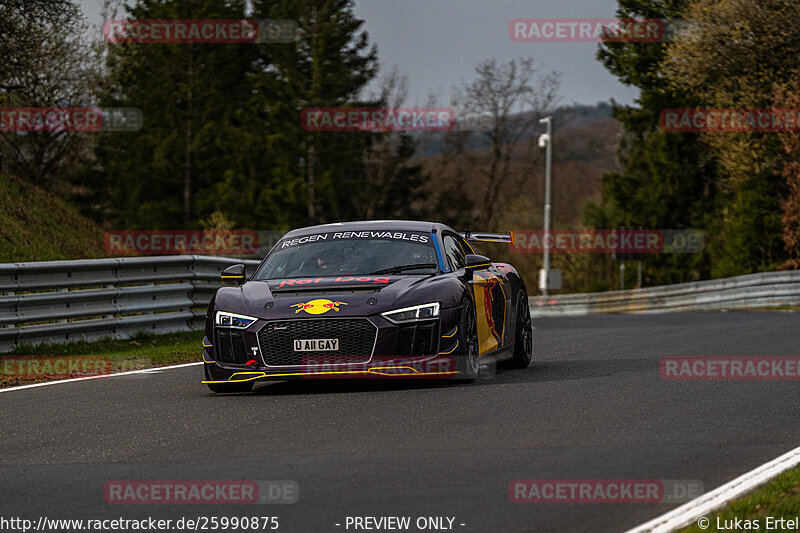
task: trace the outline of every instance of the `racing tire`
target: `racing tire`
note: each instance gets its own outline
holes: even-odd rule
[[[473,383],[479,374],[479,350],[477,328],[477,321],[473,305],[470,299],[464,298],[462,306],[461,320],[459,326],[458,348],[456,351],[456,366],[458,373],[455,381],[462,383]]]
[[[523,287],[519,292],[517,306],[517,316],[516,321],[514,355],[511,359],[504,361],[504,367],[512,369],[524,369],[528,367],[532,359],[533,349],[533,334],[531,317],[528,296],[525,289]]]
[[[208,388],[215,393],[240,393],[249,392],[253,389],[254,383],[253,381],[244,381],[246,382],[222,383],[207,383]],[[206,380],[210,379],[207,368],[206,369],[204,364],[204,369]]]

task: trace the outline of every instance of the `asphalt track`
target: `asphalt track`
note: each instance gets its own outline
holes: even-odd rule
[[[304,382],[264,384],[247,395],[212,395],[201,382],[200,366],[0,393],[0,517],[115,518],[225,516],[279,516],[280,531],[345,531],[346,516],[455,516],[454,531],[622,531],[670,510],[678,504],[547,504],[511,503],[507,486],[514,479],[695,479],[709,490],[799,445],[798,381],[667,381],[660,379],[659,360],[667,356],[800,356],[800,315],[788,313],[732,312],[535,319],[535,361],[528,370],[501,372],[468,385],[398,382]],[[294,505],[109,505],[102,492],[107,480],[137,480],[295,480],[300,486],[300,500]]]

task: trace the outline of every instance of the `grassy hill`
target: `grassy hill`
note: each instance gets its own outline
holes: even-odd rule
[[[17,178],[6,175],[0,175],[0,263],[93,258],[104,256],[103,245],[103,231],[97,224],[80,215],[77,209],[55,194],[32,185]]]

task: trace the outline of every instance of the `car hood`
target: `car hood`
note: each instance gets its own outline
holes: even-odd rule
[[[404,307],[437,301],[437,286],[444,281],[442,276],[428,275],[404,275],[400,276],[323,277],[288,280],[250,281],[239,287],[223,287],[216,293],[215,310],[222,310],[265,319],[276,319],[345,316],[366,316]]]

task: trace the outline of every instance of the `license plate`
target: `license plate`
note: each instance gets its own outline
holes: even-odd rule
[[[294,351],[299,352],[337,351],[339,348],[339,339],[300,339],[298,340],[294,340]]]

